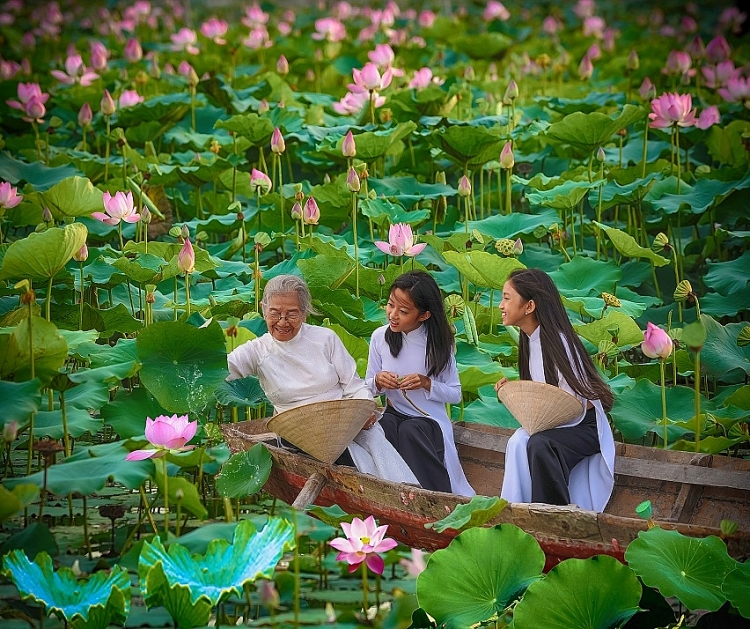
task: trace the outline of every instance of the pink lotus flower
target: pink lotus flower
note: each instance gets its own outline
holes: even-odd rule
[[[416,578],[426,569],[426,563],[423,550],[413,548],[411,551],[411,559],[402,558],[399,563],[406,571],[409,575]]]
[[[284,153],[285,149],[285,142],[282,134],[279,128],[275,126],[272,136],[270,146],[273,153],[280,154]]]
[[[713,64],[717,64],[728,59],[731,54],[731,50],[727,41],[723,36],[718,35],[711,40],[706,46],[705,53],[707,61]]]
[[[332,17],[325,18],[321,18],[315,21],[315,32],[310,36],[315,40],[323,40],[331,42],[336,42],[341,41],[347,37],[345,25],[337,19]]]
[[[18,194],[17,188],[12,186],[9,182],[2,182],[0,185],[0,210],[3,211],[15,207],[22,202],[23,196]]]
[[[80,126],[84,127],[90,124],[92,120],[93,116],[92,110],[90,104],[87,102],[85,102],[80,109],[78,115],[78,121]]]
[[[743,78],[738,76],[728,80],[726,87],[718,90],[718,92],[726,102],[742,102],[746,108],[750,108],[750,78]]]
[[[354,167],[351,167],[348,172],[347,177],[346,184],[349,191],[355,193],[360,191],[361,187],[361,183],[358,175]]]
[[[172,47],[172,51],[185,51],[193,55],[197,55],[199,52],[199,48],[195,45],[197,41],[197,35],[195,31],[189,28],[183,27],[175,34],[171,35]]]
[[[369,96],[367,92],[363,91],[361,92],[349,92],[339,101],[333,104],[333,109],[338,113],[342,115],[357,115],[369,101]],[[381,107],[385,102],[385,97],[375,96],[374,103],[375,107]]]
[[[459,180],[457,188],[458,194],[461,197],[467,197],[471,195],[472,189],[471,183],[469,179],[465,174]]]
[[[433,11],[429,10],[422,10],[417,19],[419,26],[427,29],[432,27],[436,19],[436,15]]]
[[[596,5],[594,0],[578,0],[573,10],[574,12],[579,18],[584,19],[593,15],[596,9]]]
[[[703,59],[705,55],[705,45],[700,35],[696,35],[691,41],[689,45],[687,46],[686,51],[693,59],[698,60]]]
[[[219,45],[225,45],[226,41],[225,36],[228,30],[228,23],[215,17],[211,17],[201,25],[200,30],[203,35]]]
[[[652,112],[648,115],[651,120],[650,126],[656,128],[666,128],[675,125],[682,127],[690,127],[695,125],[696,121],[696,111],[692,106],[692,98],[690,94],[681,95],[676,93],[667,93],[651,101]]]
[[[700,114],[696,123],[696,127],[700,129],[705,130],[720,122],[721,118],[718,108],[715,104],[704,109]]]
[[[133,461],[162,457],[170,451],[187,451],[194,447],[184,445],[196,435],[198,421],[189,422],[188,415],[179,416],[175,415],[171,416],[159,416],[154,420],[146,418],[145,437],[154,448],[136,450],[126,455],[126,460]]]
[[[143,58],[143,51],[141,46],[137,39],[131,37],[126,43],[123,53],[124,58],[130,63],[137,63]]]
[[[144,101],[144,97],[138,94],[137,90],[124,90],[120,96],[118,100],[119,107],[122,108],[132,107],[133,106]]]
[[[735,34],[740,34],[742,27],[748,16],[746,12],[741,11],[738,7],[739,6],[732,6],[724,9],[719,16],[719,24],[721,28]]]
[[[512,142],[508,141],[504,146],[500,154],[500,159],[499,159],[501,168],[506,169],[512,169],[514,165],[514,154],[512,148]]]
[[[665,67],[662,69],[662,73],[669,75],[674,75],[682,77],[685,82],[697,72],[692,67],[692,61],[689,54],[683,51],[673,50],[669,53]]]
[[[26,104],[34,97],[38,98],[43,105],[48,100],[50,95],[42,92],[38,83],[19,83],[17,87],[18,100],[7,100],[6,103],[12,108],[22,111],[26,111]]]
[[[0,59],[0,80],[7,80],[12,78],[21,70],[21,66],[17,62],[10,60],[4,60]]]
[[[385,71],[381,77],[380,73],[375,63],[369,62],[361,70],[354,68],[352,72],[354,83],[347,86],[353,92],[364,91],[371,92],[385,89],[389,86],[392,80],[392,71],[389,69]]]
[[[510,19],[510,14],[504,5],[496,0],[490,0],[487,4],[483,13],[483,20],[488,22],[498,19],[496,20],[506,21]]]
[[[389,242],[377,241],[374,244],[378,249],[387,254],[394,256],[401,256],[405,255],[411,257],[418,255],[425,248],[427,243],[414,244],[414,237],[411,226],[407,224],[392,224],[389,230]]]
[[[183,246],[178,256],[178,267],[181,272],[186,273],[192,273],[195,268],[195,255],[193,247],[191,243],[190,238],[186,238]]]
[[[343,139],[341,148],[343,156],[348,158],[352,158],[356,156],[356,143],[353,134],[350,129]]]
[[[41,98],[37,96],[33,96],[25,105],[24,110],[26,114],[25,120],[32,122],[43,123],[43,118],[46,112],[46,109]]]
[[[105,89],[100,103],[101,113],[106,116],[110,116],[114,114],[116,110],[115,102],[110,93],[107,89]]]
[[[706,86],[714,89],[728,85],[729,80],[740,76],[741,69],[735,67],[732,60],[726,60],[715,65],[709,66],[703,66],[701,70],[706,80]]]
[[[262,195],[267,194],[272,189],[272,183],[269,177],[263,172],[253,168],[250,177],[250,186],[254,193],[259,193]]]
[[[320,211],[317,203],[311,195],[307,200],[304,206],[303,211],[302,219],[305,224],[318,224],[320,217]]]
[[[86,261],[89,255],[88,248],[85,243],[77,252],[72,255],[73,259],[78,262],[82,262]]]
[[[73,54],[68,56],[65,62],[65,72],[54,70],[51,71],[52,76],[62,83],[71,85],[77,83],[85,87],[91,85],[95,80],[99,78],[99,75],[87,68],[83,62],[80,54]]]
[[[243,24],[251,30],[259,26],[265,25],[268,21],[269,17],[259,6],[256,1],[252,6],[246,8],[245,15],[241,20]]]
[[[270,47],[273,43],[270,39],[269,33],[265,26],[258,26],[251,30],[247,37],[242,40],[243,45],[252,50],[257,50],[266,47]]]
[[[669,335],[665,331],[648,321],[646,332],[644,334],[644,340],[641,344],[641,348],[643,352],[647,357],[652,358],[666,359],[672,353],[673,343]]]
[[[602,39],[606,24],[603,18],[596,16],[589,16],[584,19],[583,28],[583,35],[587,37],[593,36],[597,39]]]
[[[353,572],[364,562],[370,570],[377,574],[383,574],[384,561],[378,553],[389,551],[397,546],[397,542],[390,538],[386,538],[387,525],[378,527],[373,516],[369,516],[365,521],[355,516],[351,523],[342,522],[341,526],[346,537],[333,539],[329,544],[335,549],[340,551],[337,557],[337,561],[346,561],[349,565],[349,573]]]
[[[103,192],[103,201],[106,213],[98,212],[93,212],[91,216],[95,219],[103,222],[109,225],[116,226],[122,221],[129,223],[137,223],[140,219],[140,215],[135,211],[132,192],[125,193],[119,190],[113,197],[109,192]]]
[[[409,84],[409,88],[422,89],[432,84],[437,85],[443,85],[444,80],[434,76],[431,69],[428,67],[423,67],[414,72],[414,77]]]
[[[594,67],[592,62],[588,55],[584,55],[579,65],[578,70],[579,78],[582,80],[586,80],[590,79],[593,74]]]
[[[656,91],[655,87],[649,77],[645,77],[639,89],[639,93],[642,99],[645,100],[656,97]]]

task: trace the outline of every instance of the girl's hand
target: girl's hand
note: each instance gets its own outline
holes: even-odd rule
[[[424,375],[416,373],[412,374],[406,375],[400,378],[400,384],[399,388],[403,390],[414,390],[422,388],[430,392],[431,388],[431,379]]]
[[[495,387],[496,393],[500,391],[498,390],[509,380],[505,377],[501,378],[495,385]]]
[[[377,412],[373,412],[373,413],[366,423],[363,428],[364,430],[368,430],[379,420],[380,416],[381,415]]]
[[[385,371],[381,371],[376,374],[374,379],[377,389],[380,390],[396,389],[400,388],[399,378],[397,374]]]

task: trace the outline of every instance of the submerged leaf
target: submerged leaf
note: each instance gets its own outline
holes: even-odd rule
[[[474,496],[468,504],[458,504],[450,515],[436,522],[424,524],[426,528],[433,528],[436,532],[441,533],[448,529],[453,529],[461,531],[480,526],[491,520],[507,506],[508,501],[496,496],[489,497],[485,496]]]
[[[225,462],[220,473],[216,478],[217,491],[223,496],[230,498],[243,498],[256,493],[261,489],[269,477],[272,465],[272,460],[270,454],[263,444],[257,443],[248,450],[233,455]]]

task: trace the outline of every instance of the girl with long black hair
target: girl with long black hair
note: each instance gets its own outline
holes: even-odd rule
[[[385,394],[388,403],[380,422],[387,437],[412,470],[423,488],[469,496],[475,493],[467,481],[459,461],[453,437],[452,423],[446,411],[446,404],[461,402],[461,389],[454,353],[453,333],[445,312],[442,295],[434,279],[425,271],[410,271],[399,276],[391,286],[386,309],[388,324],[374,331],[370,344],[366,381],[373,395]]]
[[[586,509],[602,512],[610,498],[614,483],[614,441],[605,411],[610,410],[613,402],[612,392],[602,378],[572,327],[557,289],[549,275],[539,269],[519,269],[511,273],[503,288],[503,295],[500,307],[504,326],[519,326],[519,375],[522,380],[534,380],[560,387],[580,400],[584,410],[580,416],[560,427],[535,433],[531,437],[520,427],[507,444],[504,477],[501,496],[511,502],[538,502],[561,505],[572,503]],[[503,378],[496,385],[496,390],[503,386],[507,380]]]

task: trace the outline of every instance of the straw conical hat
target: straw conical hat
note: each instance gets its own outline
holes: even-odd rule
[[[340,456],[363,427],[376,408],[374,401],[363,399],[346,399],[321,402],[300,406],[283,412],[271,418],[268,422],[268,428],[297,447],[324,463],[331,464]]]
[[[498,391],[498,398],[508,409],[529,435],[559,426],[581,415],[584,406],[573,396],[560,388],[545,383],[528,380],[506,382]]]

